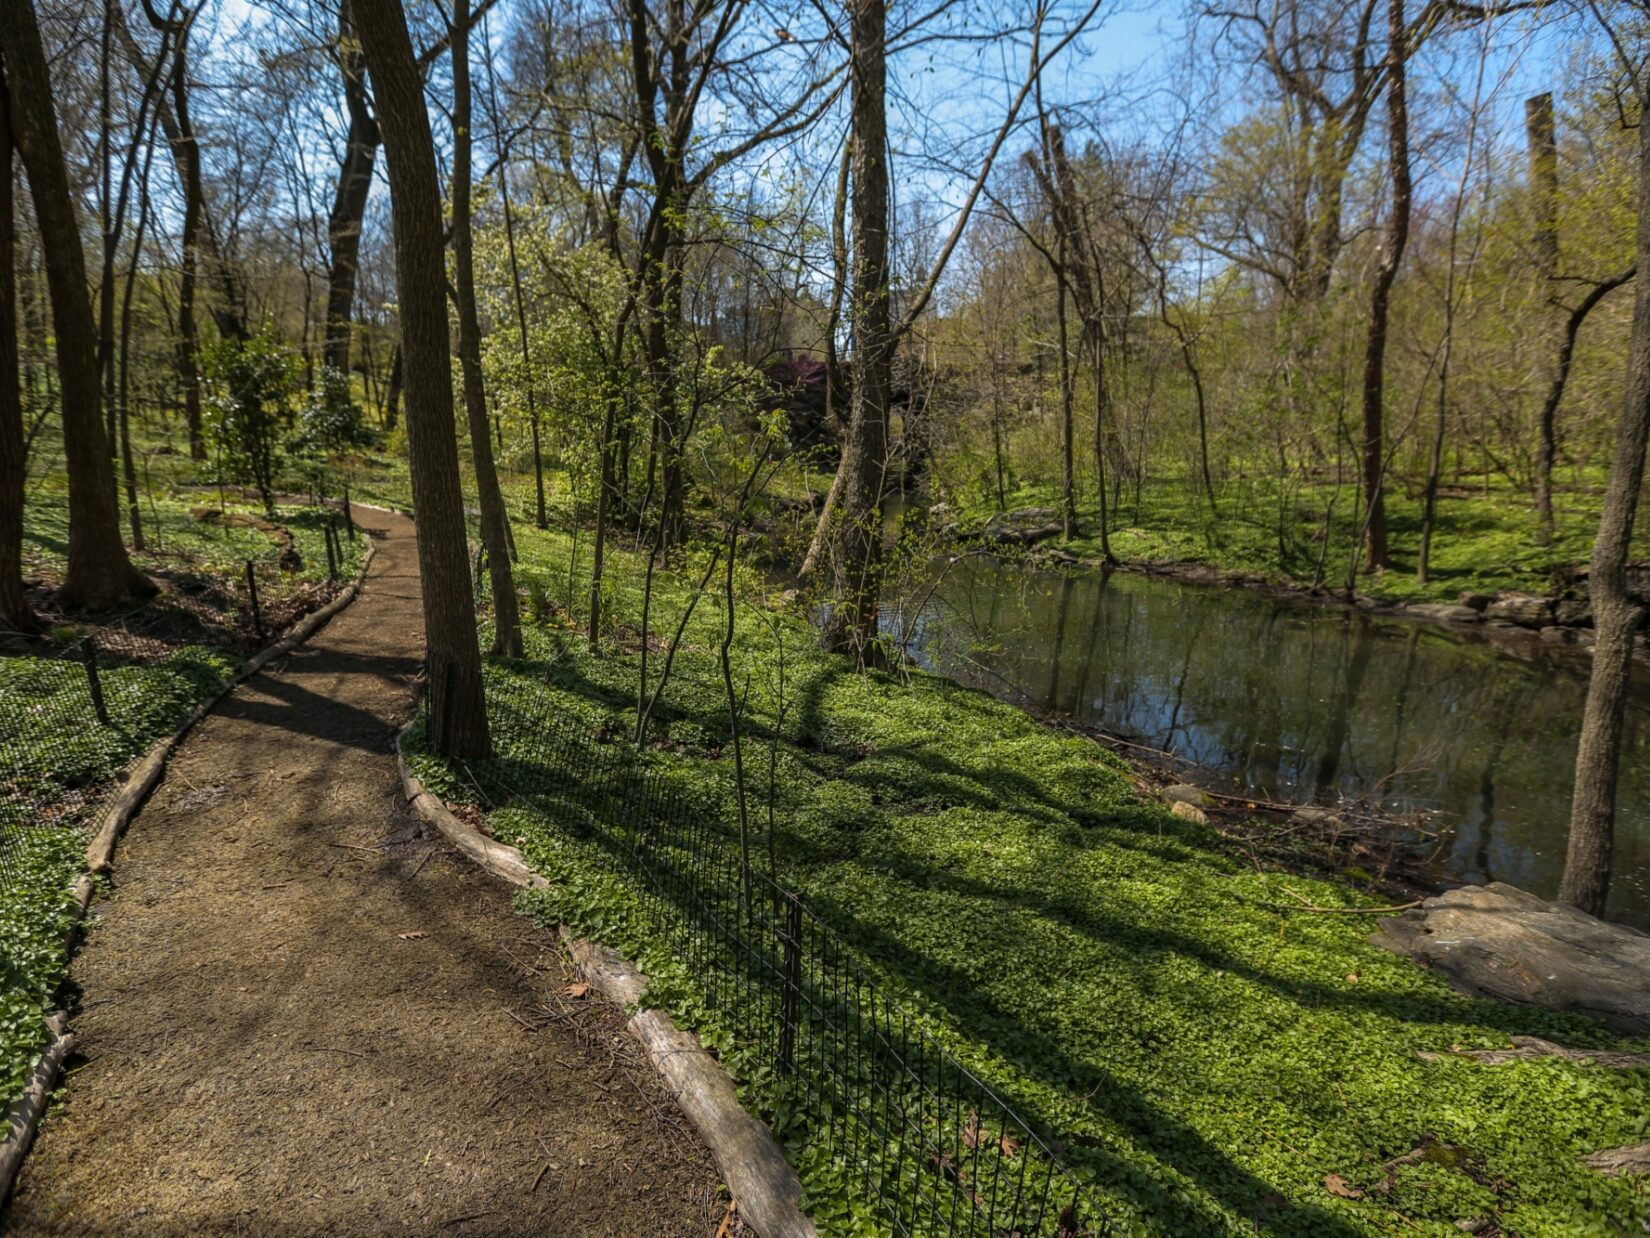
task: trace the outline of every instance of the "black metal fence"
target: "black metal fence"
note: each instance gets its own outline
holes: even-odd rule
[[[1110,1232],[1098,1205],[1059,1163],[1054,1151],[990,1087],[957,1061],[877,985],[844,939],[809,908],[804,896],[743,865],[735,835],[666,781],[624,742],[605,743],[560,712],[547,692],[527,710],[495,699],[495,737],[508,737],[497,758],[470,772],[492,805],[527,809],[580,840],[634,890],[649,924],[666,938],[702,988],[705,1004],[751,1056],[755,1070],[772,1072],[777,1109],[817,1141],[876,1204],[894,1233],[1073,1238]]]

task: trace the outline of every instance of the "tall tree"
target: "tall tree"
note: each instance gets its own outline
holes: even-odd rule
[[[35,209],[53,311],[69,490],[69,540],[67,568],[58,595],[67,607],[105,609],[128,595],[153,595],[156,587],[131,564],[121,537],[118,506],[108,440],[100,415],[96,336],[90,302],[81,237],[54,113],[51,82],[32,0],[0,4],[0,60],[4,60],[13,137],[26,172]]]
[[[473,598],[469,584],[464,513],[454,429],[445,282],[442,213],[433,142],[419,74],[400,0],[353,0],[354,17],[372,78],[388,163],[402,329],[407,433],[425,623],[429,730],[434,747],[447,755],[474,758],[486,757],[491,750]]]
[[[1589,584],[1596,639],[1580,737],[1566,861],[1558,898],[1595,916],[1604,914],[1610,884],[1620,752],[1635,633],[1644,616],[1628,592],[1626,570],[1650,441],[1650,279],[1636,280],[1624,406],[1616,430],[1614,453],[1598,533],[1592,549]],[[1624,40],[1641,36],[1650,5],[1632,5],[1635,30],[1630,34],[1607,23],[1606,28],[1634,91],[1641,115],[1650,107],[1650,56],[1642,45],[1630,59]],[[1650,124],[1638,122],[1636,269],[1650,272]]]
[[[351,320],[359,261],[360,238],[381,135],[378,119],[374,116],[367,89],[365,56],[352,19],[352,0],[343,0],[339,7],[337,58],[348,121],[344,153],[328,224],[330,254],[324,352],[325,364],[341,373],[348,373],[351,338]]]
[[[0,63],[0,628],[9,631],[32,631],[37,624],[23,594],[21,578],[21,543],[23,527],[26,460],[19,375],[17,306],[15,280],[15,221],[13,195],[13,149],[4,68]]]
[[[887,465],[888,416],[895,342],[889,299],[888,190],[886,110],[886,0],[852,0],[850,81],[852,148],[850,216],[852,263],[849,291],[851,333],[849,430],[839,468],[844,480],[837,518],[840,522],[833,566],[835,603],[822,637],[825,648],[851,653],[861,666],[876,658],[883,535],[881,509]]]
[[[1365,506],[1363,515],[1365,548],[1364,563],[1366,571],[1383,571],[1390,564],[1385,500],[1386,444],[1384,425],[1385,357],[1388,336],[1390,295],[1408,240],[1412,196],[1406,91],[1406,69],[1409,52],[1403,0],[1387,0],[1388,42],[1386,72],[1389,165],[1392,182],[1392,198],[1370,298],[1362,386],[1363,413],[1362,472]]]
[[[1532,214],[1532,245],[1538,274],[1549,290],[1555,287],[1559,264],[1558,203],[1558,157],[1552,93],[1545,92],[1525,100],[1526,134]],[[1555,532],[1552,496],[1552,476],[1556,461],[1556,402],[1544,401],[1541,409],[1537,483],[1537,499],[1542,542],[1551,544]],[[1544,302],[1544,335],[1550,338],[1556,334],[1556,315],[1562,311],[1550,291]]]
[[[473,115],[469,49],[471,27],[466,0],[453,0],[452,51],[453,128],[452,201],[452,230],[455,273],[454,290],[459,322],[459,349],[463,389],[481,516],[481,532],[492,586],[495,626],[493,652],[519,658],[523,652],[518,603],[513,576],[506,511],[499,483],[489,431],[481,362],[481,337],[474,278],[472,209]]]

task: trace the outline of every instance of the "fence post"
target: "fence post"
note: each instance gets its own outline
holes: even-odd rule
[[[93,636],[87,636],[84,642],[84,657],[89,689],[95,714],[100,724],[107,726],[110,721],[102,688],[97,660],[97,648]]]
[[[326,520],[323,530],[328,564],[328,575],[330,580],[336,581],[338,577],[338,555],[335,549],[335,542],[336,532],[334,519],[329,515]]]
[[[255,634],[260,641],[265,635],[253,561],[249,559],[245,565],[245,574],[249,595]]]
[[[346,480],[343,490],[343,511],[347,534],[352,543],[356,539],[357,531],[353,519],[350,501],[349,486]]]
[[[794,1054],[796,1029],[799,1015],[802,921],[802,904],[800,893],[790,892],[785,897],[787,912],[786,931],[782,939],[783,961],[783,985],[781,997],[780,1028],[777,1069],[780,1076],[790,1076],[794,1071]]]

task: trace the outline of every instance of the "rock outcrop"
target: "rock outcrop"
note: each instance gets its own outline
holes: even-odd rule
[[[1027,546],[1062,535],[1063,527],[1053,508],[1033,507],[995,514],[987,522],[982,531],[983,540],[999,544]]]
[[[1461,887],[1425,901],[1420,909],[1386,920],[1370,940],[1442,974],[1459,992],[1582,1014],[1628,1034],[1650,1033],[1650,935],[1628,927],[1604,922],[1571,907],[1549,902],[1502,882],[1479,887]]]

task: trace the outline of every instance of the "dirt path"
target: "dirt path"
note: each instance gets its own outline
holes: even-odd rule
[[[240,688],[190,736],[116,855],[116,890],[72,968],[83,1059],[41,1132],[5,1220],[11,1233],[488,1234],[709,1234],[723,1214],[714,1164],[625,1035],[615,1009],[567,997],[568,976],[551,937],[512,913],[507,892],[455,854],[422,838],[399,796],[391,738],[409,716],[423,636],[411,522],[371,510],[358,515],[382,539],[363,595],[302,650]]]

